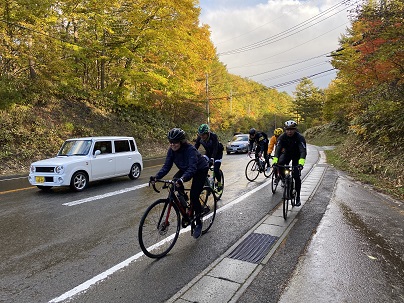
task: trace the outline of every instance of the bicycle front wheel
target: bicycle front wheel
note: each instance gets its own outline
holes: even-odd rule
[[[202,191],[200,195],[199,202],[200,200],[202,211],[202,217],[201,219],[203,224],[202,227],[202,234],[204,234],[209,230],[213,223],[215,218],[217,207],[217,201],[214,194],[212,189],[210,187],[206,186],[205,186]]]
[[[171,203],[166,199],[159,199],[148,207],[141,219],[138,231],[138,238],[140,246],[145,255],[151,258],[160,258],[166,255],[174,246],[178,238],[180,230],[180,213],[177,205]]]
[[[245,171],[246,179],[252,182],[253,181],[258,177],[259,173],[259,167],[255,159],[253,159],[248,162]]]
[[[282,200],[283,202],[283,215],[285,221],[287,219],[288,211],[290,196],[290,189],[291,187],[290,180],[287,178],[285,181],[284,191]]]

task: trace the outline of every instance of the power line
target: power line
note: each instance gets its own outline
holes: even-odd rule
[[[273,88],[274,89],[282,87],[301,82],[303,79],[308,78],[318,78],[315,76],[318,76],[329,72],[334,71],[337,69],[333,68],[315,74],[303,77],[285,82],[277,84],[272,86],[268,86],[269,88]]]
[[[329,18],[347,9],[345,8],[336,12],[329,16],[325,17],[325,15],[345,4],[346,0],[342,1],[315,16],[308,19],[299,24],[288,29],[282,32],[270,37],[260,41],[253,43],[249,45],[238,48],[231,50],[219,53],[218,56],[225,55],[229,55],[236,54],[252,50],[274,43],[291,36],[296,34],[317,24],[328,19]],[[309,24],[319,18],[324,18],[314,23]]]

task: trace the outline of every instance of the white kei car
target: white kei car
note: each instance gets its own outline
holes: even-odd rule
[[[48,190],[55,186],[70,186],[73,191],[82,191],[87,187],[88,183],[92,181],[127,175],[133,180],[138,178],[143,168],[143,164],[142,157],[137,148],[134,137],[110,137],[89,137],[69,139],[64,142],[56,157],[35,162],[31,164],[28,179],[31,184],[43,190]]]

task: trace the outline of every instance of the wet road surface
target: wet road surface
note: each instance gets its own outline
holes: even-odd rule
[[[403,302],[403,256],[404,248],[402,203],[377,194],[341,174],[330,167],[327,172],[314,197],[302,207],[295,225],[267,264],[242,295],[236,302]],[[142,184],[156,168],[145,172],[141,179],[136,182],[121,179],[95,184],[81,194],[73,194],[67,190],[56,189],[53,193],[43,193],[35,188],[0,196],[0,225],[1,229],[0,242],[0,302],[48,302],[136,254],[139,250],[135,235],[139,218],[145,207],[159,196],[147,188],[126,192],[107,199],[100,199],[68,207],[62,204],[79,201]],[[168,256],[159,261],[142,257],[76,296],[70,302],[163,302],[214,261],[279,203],[280,194],[272,195],[269,188],[257,193],[217,216],[212,230],[196,242],[187,234],[182,237]],[[248,158],[244,155],[231,155],[228,162],[237,161],[231,165],[225,166],[226,192],[219,206],[224,206],[238,196],[249,191],[263,182],[263,176],[253,183],[245,181],[244,168]],[[316,150],[312,147],[308,163],[316,163]]]
[[[291,281],[279,302],[283,303],[295,301],[306,302],[404,302],[404,236],[403,205],[399,202],[365,189],[360,185],[343,176],[338,179],[334,195],[313,239],[297,268]]]
[[[298,216],[299,220],[283,244],[237,302],[278,302],[282,303],[297,302],[307,303],[346,302],[364,303],[373,302],[404,302],[404,214],[402,201],[397,201],[375,192],[368,187],[353,181],[345,175],[330,168],[328,174],[311,202],[305,204]],[[324,213],[322,219],[315,215],[319,211]]]

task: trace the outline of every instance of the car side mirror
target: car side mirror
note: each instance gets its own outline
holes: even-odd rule
[[[96,157],[101,154],[101,151],[100,150],[96,150],[94,154],[94,157]]]

